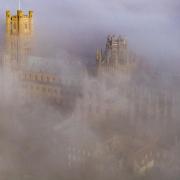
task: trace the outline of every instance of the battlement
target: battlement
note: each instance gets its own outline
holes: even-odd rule
[[[6,33],[12,35],[27,35],[32,33],[33,19],[33,11],[29,11],[28,15],[25,15],[23,11],[21,10],[17,10],[17,14],[15,15],[11,15],[11,13],[8,9],[6,12]]]
[[[97,49],[96,55],[96,59],[98,63],[103,64],[127,64],[128,60],[128,43],[127,39],[121,36],[116,37],[115,35],[109,35],[107,38],[105,51],[104,52],[101,50]]]
[[[121,36],[116,37],[115,35],[109,35],[107,38],[106,48],[119,48],[117,47],[122,48],[127,48],[128,44],[128,43],[127,39]]]

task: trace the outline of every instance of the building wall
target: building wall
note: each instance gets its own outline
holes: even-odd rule
[[[53,99],[57,102],[59,103],[62,99],[62,95],[60,83],[59,79],[54,75],[49,73],[43,72],[32,72],[34,71],[29,72],[25,71],[26,72],[21,72],[20,77],[20,79],[22,83],[22,87],[24,91],[24,94],[27,95],[27,93],[32,96],[38,97],[42,97],[44,99]]]

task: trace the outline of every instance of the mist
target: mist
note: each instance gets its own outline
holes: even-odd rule
[[[56,55],[59,48],[65,49],[72,53],[86,59],[92,60],[96,47],[100,47],[104,46],[105,40],[108,34],[125,35],[129,41],[130,47],[138,53],[149,57],[153,57],[154,61],[156,61],[160,59],[164,61],[169,59],[177,61],[179,54],[178,48],[179,42],[179,24],[178,20],[179,14],[178,10],[179,2],[175,0],[171,1],[165,0],[159,0],[153,3],[149,0],[143,1],[139,0],[131,1],[133,0],[123,1],[114,0],[110,1],[94,0],[90,2],[81,0],[75,1],[43,1],[39,0],[38,2],[28,1],[22,1],[22,8],[25,10],[33,9],[35,14],[35,33],[36,39],[40,39],[39,48],[45,43],[49,50],[49,54]],[[14,13],[17,8],[18,2],[9,0],[5,1],[1,0],[2,4],[0,11],[1,17],[4,17],[4,13],[6,9],[11,9]]]
[[[73,1],[69,0],[55,1],[40,0],[37,2],[28,0],[22,2],[22,9],[26,11],[32,9],[34,13],[34,26],[32,56],[40,56],[48,61],[45,67],[42,63],[42,69],[55,71],[61,82],[63,100],[60,106],[37,98],[32,98],[22,90],[22,82],[13,77],[13,73],[0,68],[0,131],[1,135],[0,142],[0,179],[28,179],[33,180],[80,179],[117,179],[122,178],[126,180],[153,179],[177,179],[180,175],[180,160],[179,156],[180,138],[179,128],[180,88],[179,61],[180,53],[178,48],[180,39],[179,26],[179,9],[180,5],[177,0],[159,0],[155,2],[138,0],[111,0],[94,0],[90,1],[84,0]],[[132,74],[107,74],[103,77],[96,75],[96,48],[105,48],[106,38],[108,34],[122,35],[127,37],[130,51],[136,54],[137,68]],[[132,169],[135,157],[139,155],[139,150],[146,151],[146,147],[158,159],[153,168],[144,175],[135,174]],[[1,0],[0,15],[1,19],[0,28],[0,56],[2,60],[5,52],[5,10],[9,9],[15,14],[18,5],[18,1],[6,0]]]

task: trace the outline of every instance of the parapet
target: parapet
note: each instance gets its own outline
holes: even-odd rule
[[[21,10],[17,10],[17,14],[12,16],[11,17],[11,12],[12,11],[8,10],[6,12],[6,18],[18,17],[21,18],[32,18],[33,16],[33,11],[31,10],[30,9],[28,15],[25,15],[23,11]]]
[[[127,38],[124,37],[120,35],[121,36],[109,35],[108,35],[107,39],[106,48],[118,47],[122,47],[127,48],[128,44],[128,42]]]
[[[6,31],[8,34],[19,35],[24,34],[28,34],[32,33],[33,17],[33,11],[30,10],[28,14],[26,16],[22,10],[17,10],[17,14],[15,15],[11,15],[11,14],[10,10],[7,10],[6,13]]]

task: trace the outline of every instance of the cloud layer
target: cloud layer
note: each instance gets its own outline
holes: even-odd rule
[[[52,50],[52,54],[56,54],[59,48],[62,48],[85,58],[94,58],[96,47],[104,46],[106,36],[112,33],[124,35],[128,37],[130,46],[133,50],[140,54],[158,59],[178,59],[180,54],[178,49],[180,37],[179,30],[179,24],[178,20],[179,14],[179,2],[175,0],[170,1],[166,0],[158,0],[155,2],[148,0],[144,1],[140,0],[114,0],[110,1],[106,0],[94,0],[90,1],[86,0],[79,0],[75,1],[69,0],[63,0],[59,1],[55,0],[50,1],[46,0],[32,1],[28,0],[26,1],[22,1],[22,8],[26,10],[33,9],[35,14],[35,25],[36,37],[42,40],[47,44],[48,48]],[[18,5],[18,1],[6,0],[2,0],[1,4],[0,13],[2,18],[6,9],[16,10]]]

